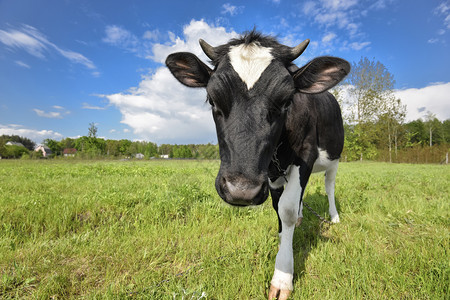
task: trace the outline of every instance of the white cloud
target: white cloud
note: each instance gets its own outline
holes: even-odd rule
[[[229,14],[230,16],[234,16],[243,12],[244,8],[244,6],[236,6],[230,4],[230,3],[226,3],[222,5],[222,9],[223,9],[221,13],[224,14]]]
[[[450,91],[450,82],[447,83],[442,83],[432,84],[423,88],[413,88],[395,91],[395,95],[402,100],[402,103],[407,105],[407,113],[406,120],[409,121],[424,117],[426,110],[436,114],[437,118],[441,120],[445,120],[450,118],[450,103],[449,99]]]
[[[39,143],[46,139],[53,139],[58,140],[63,138],[63,135],[59,133],[52,130],[38,130],[34,129],[26,128],[24,126],[13,124],[4,125],[0,124],[0,135],[17,135],[28,138],[34,141]]]
[[[23,25],[20,29],[0,30],[0,42],[10,48],[16,50],[21,49],[38,58],[42,59],[47,58],[45,54],[53,49],[53,50],[73,63],[84,65],[87,69],[95,70],[96,67],[93,62],[81,54],[70,50],[65,50],[53,43],[49,41],[47,37],[33,27],[28,25]]]
[[[333,33],[329,33],[327,34],[322,38],[322,42],[324,43],[328,43],[333,40],[336,36],[337,35]]]
[[[157,29],[153,30],[148,30],[144,33],[143,38],[149,40],[157,40],[159,38],[160,34],[159,30]]]
[[[29,69],[31,68],[29,65],[19,60],[20,61],[15,61],[15,63],[19,66]]]
[[[55,112],[55,111],[46,112],[42,110],[35,108],[33,110],[39,117],[52,118],[56,118],[61,119],[65,116],[64,115],[70,114],[70,111],[69,111],[64,108],[60,106],[54,106],[52,107],[60,111]]]
[[[108,95],[99,95],[109,100],[110,104],[118,108],[122,115],[122,123],[128,125],[138,137],[160,143],[170,142],[175,143],[202,143],[216,140],[215,129],[210,110],[209,105],[205,104],[206,94],[205,89],[196,89],[184,87],[174,78],[166,67],[160,67],[151,74],[144,77],[137,87],[130,88],[127,92]],[[153,54],[148,57],[157,63],[163,63],[168,55],[173,52],[186,51],[191,52],[199,56],[204,62],[208,61],[198,43],[199,38],[202,38],[214,46],[226,43],[229,39],[237,36],[236,32],[228,32],[222,27],[216,27],[208,24],[202,20],[198,21],[193,20],[183,28],[183,37],[179,37],[169,31],[170,43],[153,45]]]
[[[30,54],[39,58],[43,58],[45,57],[44,53],[47,47],[40,41],[34,37],[27,34],[27,33],[16,30],[10,30],[8,31],[0,30],[0,42],[11,48],[16,48],[14,49],[20,48],[24,50]]]
[[[133,34],[127,30],[119,26],[115,25],[108,25],[105,29],[106,36],[102,39],[103,42],[126,49],[132,52],[138,52],[139,41],[137,37]]]
[[[60,112],[46,112],[42,110],[38,109],[33,109],[33,111],[35,111],[38,116],[48,118],[62,118],[62,116]]]
[[[442,16],[444,19],[444,24],[448,30],[449,28],[450,30],[450,5],[447,1],[443,1],[435,10],[435,14],[438,15]]]
[[[375,1],[370,7],[372,9],[382,9],[386,8],[387,4],[386,2],[392,2],[392,0],[377,0],[379,1]]]
[[[346,10],[354,6],[358,3],[358,0],[321,0],[323,6],[328,9],[335,10]]]
[[[333,44],[335,45],[340,44],[341,49],[349,49],[360,50],[368,46],[370,42],[364,40],[366,35],[363,31],[362,26],[361,19],[366,17],[370,12],[386,8],[387,4],[392,0],[379,0],[367,7],[366,3],[356,0],[320,0],[318,1],[307,1],[302,5],[301,10],[305,17],[310,19],[320,27],[327,31],[332,30],[337,36],[328,35],[323,38],[321,47],[329,47],[333,48]]]
[[[446,33],[446,31],[450,29],[450,3],[447,1],[445,1],[441,3],[434,9],[434,13],[437,17],[436,19],[440,18],[442,20],[444,28],[437,30],[437,35],[440,37],[434,37],[430,38],[427,42],[431,44],[435,44],[439,42],[443,44],[447,43],[446,42],[445,37],[442,36]]]
[[[225,28],[212,26],[201,20],[199,21],[193,20],[183,28],[184,39],[176,36],[171,32],[169,32],[170,44],[154,44],[152,50],[152,54],[148,58],[152,59],[152,60],[163,64],[166,58],[170,53],[187,51],[195,54],[201,58],[205,62],[209,60],[204,54],[199,45],[198,41],[201,37],[203,39],[213,46],[215,46],[227,43],[229,39],[237,37],[239,35],[233,31],[228,33]]]
[[[303,13],[308,16],[309,15],[315,15],[317,11],[317,7],[314,1],[308,1],[304,3],[303,8]]]
[[[82,109],[98,110],[105,110],[107,107],[94,106],[89,104],[85,102],[83,102],[82,105]]]
[[[82,64],[83,65],[89,69],[96,69],[96,67],[92,61],[91,61],[81,54],[73,51],[64,50],[57,47],[58,46],[53,45],[53,46],[58,53],[67,59],[74,63]]]
[[[358,32],[360,25],[353,23],[349,23],[346,28],[347,29],[349,34],[351,38],[353,38],[359,35],[360,33]]]
[[[353,42],[349,44],[349,47],[354,50],[358,51],[363,49],[367,47],[372,43],[370,42]]]
[[[132,53],[141,58],[147,57],[154,42],[155,42],[159,39],[161,35],[158,29],[145,31],[141,38],[134,34],[128,30],[120,26],[116,25],[108,25],[105,29],[105,36],[102,40],[103,42],[108,44],[122,49],[128,52]]]

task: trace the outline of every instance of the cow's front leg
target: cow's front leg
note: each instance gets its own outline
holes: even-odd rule
[[[275,268],[274,274],[271,283],[271,287],[269,293],[269,300],[277,298],[282,300],[287,299],[293,289],[293,274],[294,270],[293,247],[293,236],[296,222],[298,217],[299,201],[302,189],[300,184],[299,167],[293,166],[289,169],[288,182],[283,193],[280,198],[278,205],[278,214],[281,221],[280,245],[278,253],[276,257]]]

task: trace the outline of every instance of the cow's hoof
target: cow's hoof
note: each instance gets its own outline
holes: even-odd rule
[[[332,217],[331,220],[332,223],[339,223],[340,221],[339,215],[336,215]]]
[[[276,300],[274,299],[282,300],[286,300],[289,298],[291,291],[289,290],[281,290],[271,285],[268,298],[270,300]]]
[[[297,219],[296,226],[297,227],[299,227],[301,225],[302,221],[302,219],[304,218],[300,217]]]

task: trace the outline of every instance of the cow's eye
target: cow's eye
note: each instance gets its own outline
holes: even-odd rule
[[[286,101],[283,105],[283,109],[286,110],[287,110],[292,103],[292,100],[290,100]]]
[[[212,107],[216,106],[215,105],[211,98],[210,98],[208,95],[207,100]]]
[[[207,99],[208,101],[211,106],[213,113],[217,116],[223,116],[223,114],[219,107],[217,106],[216,105],[209,95]]]
[[[213,106],[212,109],[216,116],[222,117],[223,115],[222,111],[216,106]]]

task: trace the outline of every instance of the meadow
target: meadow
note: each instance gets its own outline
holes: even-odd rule
[[[219,161],[171,160],[151,161],[1,160],[0,165],[0,299],[266,299],[278,249],[277,218],[269,200],[257,208],[233,208],[223,203],[214,190],[214,181],[219,165]],[[337,175],[336,196],[341,223],[330,226],[321,222],[305,208],[303,224],[295,231],[294,242],[295,271],[293,299],[449,299],[450,249],[449,221],[450,169],[444,165],[419,165],[357,162],[341,164]],[[323,174],[312,175],[304,200],[323,216],[327,217],[328,204],[323,183]]]

